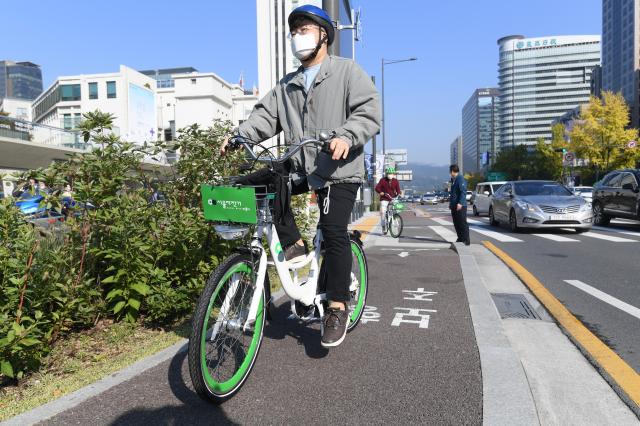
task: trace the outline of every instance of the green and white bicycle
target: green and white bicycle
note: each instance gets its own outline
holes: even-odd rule
[[[268,264],[274,266],[280,279],[285,294],[289,297],[292,315],[306,323],[316,322],[323,317],[327,304],[326,296],[319,287],[323,250],[321,229],[318,228],[314,240],[314,249],[301,262],[291,263],[286,261],[273,220],[274,193],[269,193],[265,187],[245,186],[216,186],[202,185],[201,190],[205,218],[213,223],[217,233],[227,240],[243,238],[252,230],[250,242],[223,261],[210,276],[200,296],[192,321],[192,331],[188,348],[188,360],[191,379],[196,392],[204,399],[216,403],[222,403],[239,391],[253,368],[262,342],[263,332],[271,301],[270,286],[267,271]],[[355,231],[350,234],[352,265],[350,290],[351,294],[349,332],[359,323],[365,308],[368,287],[367,263],[359,233]],[[290,145],[288,151],[280,158],[257,156],[252,148],[258,145],[237,136],[229,142],[232,147],[244,147],[253,160],[272,164],[285,162],[306,145],[326,145],[326,140],[309,139],[297,144]],[[262,239],[266,239],[271,259],[270,261]],[[308,272],[303,275],[301,270],[308,266]]]
[[[382,226],[382,230],[383,234],[389,233],[393,238],[400,238],[403,228],[403,220],[400,214],[405,209],[405,205],[394,198],[392,201],[388,202],[385,212],[384,218]]]

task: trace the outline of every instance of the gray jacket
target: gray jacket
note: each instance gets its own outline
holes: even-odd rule
[[[286,143],[295,143],[307,138],[318,138],[321,132],[333,133],[347,142],[351,146],[346,160],[332,160],[331,155],[314,146],[307,146],[292,159],[293,169],[296,174],[307,176],[309,185],[313,189],[321,188],[334,183],[350,182],[359,183],[364,179],[364,145],[380,129],[380,109],[377,89],[363,69],[352,60],[329,55],[323,62],[314,82],[307,93],[304,84],[303,67],[287,75],[263,98],[257,103],[248,119],[239,126],[238,134],[254,141],[263,141],[283,131]]]

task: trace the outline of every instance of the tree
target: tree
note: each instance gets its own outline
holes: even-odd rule
[[[534,173],[532,167],[531,157],[529,153],[526,145],[519,145],[513,148],[504,150],[499,153],[495,162],[492,167],[492,171],[505,173],[508,180],[516,180],[534,177]]]
[[[596,97],[591,97],[589,103],[581,108],[580,117],[570,134],[570,149],[576,153],[577,157],[587,160],[590,165],[600,170],[607,170],[634,166],[639,157],[638,150],[626,147],[629,142],[638,138],[638,130],[628,127],[630,122],[629,113],[629,108],[621,94],[604,91],[601,99]]]

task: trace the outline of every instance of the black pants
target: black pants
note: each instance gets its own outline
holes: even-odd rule
[[[319,279],[319,288],[325,291],[329,301],[347,302],[350,300],[349,288],[351,280],[352,258],[350,242],[348,232],[348,225],[355,201],[359,184],[339,183],[315,192],[318,197],[318,206],[320,210],[320,219],[319,224],[323,237],[325,253]],[[328,196],[328,205],[324,204]]]
[[[457,210],[456,207],[451,208],[451,212],[455,229],[457,234],[458,240],[465,241],[469,241],[469,230],[467,220],[467,206],[462,206],[461,210]]]

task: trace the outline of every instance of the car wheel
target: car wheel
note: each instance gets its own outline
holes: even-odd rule
[[[494,226],[498,226],[499,224],[499,222],[495,219],[493,207],[490,207],[489,212],[489,219],[490,225]]]
[[[479,213],[476,207],[476,205],[473,205],[473,212],[474,216],[479,216]]]
[[[608,225],[611,219],[609,216],[604,213],[603,208],[601,203],[597,202],[597,203],[593,204],[593,220],[595,225],[605,226]]]
[[[517,222],[517,218],[516,214],[514,210],[511,210],[509,217],[509,222],[510,228],[512,232],[519,232],[519,228]]]

